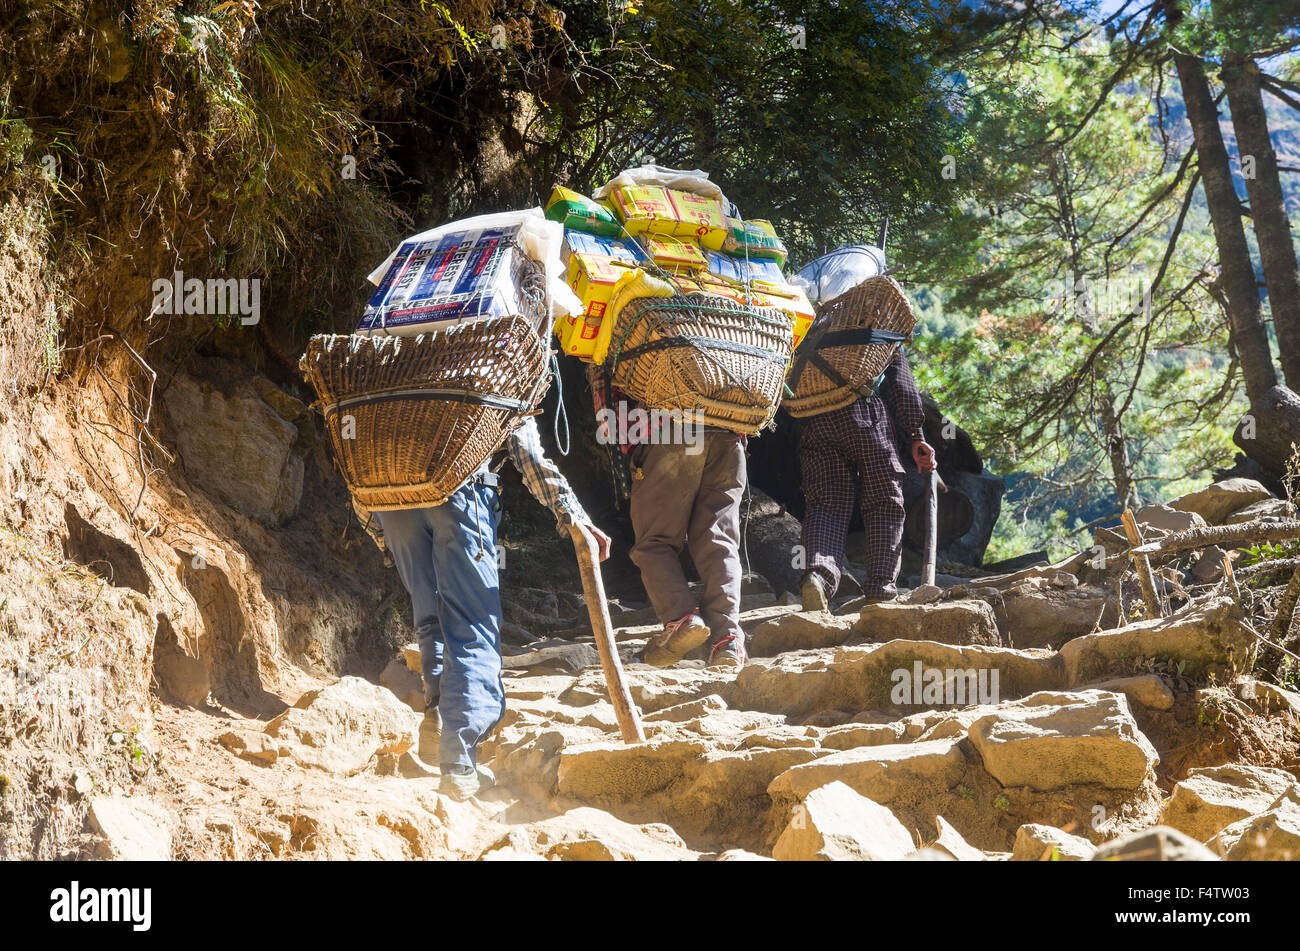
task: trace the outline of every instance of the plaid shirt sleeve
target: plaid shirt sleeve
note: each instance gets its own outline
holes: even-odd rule
[[[921,397],[906,357],[901,348],[885,370],[886,381],[889,385],[889,390],[895,419],[903,434],[910,442],[924,439],[923,423],[924,419]]]
[[[560,471],[545,455],[535,420],[530,416],[510,434],[505,447],[512,462],[521,474],[524,484],[535,498],[555,515],[558,529],[563,535],[570,524],[590,523],[590,519]]]

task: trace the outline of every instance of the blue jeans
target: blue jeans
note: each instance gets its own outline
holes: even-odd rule
[[[472,480],[439,506],[376,512],[401,578],[412,599],[413,616],[419,642],[427,698],[436,700],[442,720],[439,765],[474,766],[477,742],[496,725],[505,712],[505,693],[501,678],[500,634],[501,616],[496,540],[500,513],[497,490]]]

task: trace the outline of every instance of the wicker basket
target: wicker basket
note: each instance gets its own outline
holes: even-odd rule
[[[361,505],[374,511],[442,504],[502,444],[518,419],[534,411],[549,383],[545,325],[540,333],[529,316],[509,316],[450,327],[416,337],[321,335],[312,338],[300,365],[318,394],[333,448],[350,490]]]
[[[877,379],[892,359],[899,345],[909,337],[915,325],[915,314],[900,285],[890,277],[878,276],[866,280],[820,307],[817,319],[791,364],[787,382],[792,394],[785,399],[782,407],[793,417],[807,417],[838,409],[872,393]]]
[[[693,293],[662,297],[645,297],[632,300],[615,315],[610,348],[605,363],[614,385],[649,408],[692,413],[699,422],[745,434],[755,434],[770,422],[779,403],[793,342],[791,323],[787,315],[772,308],[752,307],[715,295]]]

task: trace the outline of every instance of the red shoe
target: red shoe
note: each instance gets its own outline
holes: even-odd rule
[[[743,667],[747,659],[742,638],[735,635],[728,635],[711,646],[707,667],[720,666],[739,668]]]
[[[709,638],[710,630],[696,612],[692,611],[678,620],[665,625],[664,630],[648,639],[643,655],[645,663],[659,667],[671,666],[679,662],[688,653],[703,644]]]

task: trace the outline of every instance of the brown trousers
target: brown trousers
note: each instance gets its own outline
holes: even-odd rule
[[[650,445],[637,450],[641,478],[634,471],[630,500],[630,515],[637,540],[629,555],[641,571],[643,583],[655,612],[667,624],[696,609],[711,631],[711,644],[731,634],[743,639],[739,621],[742,572],[739,554],[739,512],[746,476],[746,462],[742,437],[724,430],[708,429],[701,452],[688,454],[683,444]],[[686,546],[705,587],[698,604],[688,585],[679,557]]]

